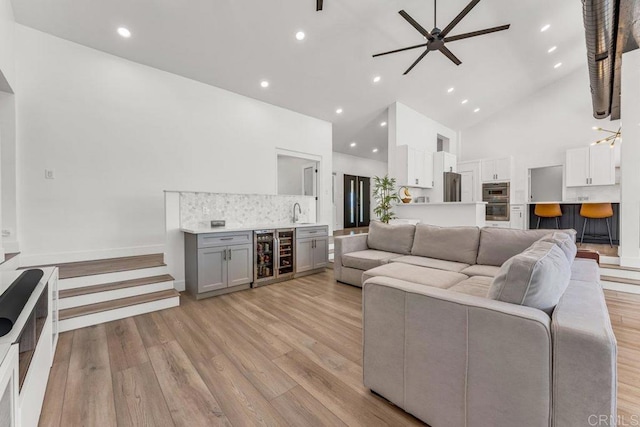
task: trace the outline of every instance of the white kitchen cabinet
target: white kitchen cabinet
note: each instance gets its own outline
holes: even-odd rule
[[[510,228],[514,229],[518,229],[525,230],[525,205],[511,205],[510,210]]]
[[[403,186],[425,188],[433,188],[433,159],[432,154],[416,148],[405,145],[397,146],[396,165],[396,171],[399,186]]]
[[[582,187],[604,185],[615,185],[615,150],[612,150],[609,145],[605,144],[575,149],[567,150],[566,155],[566,178],[565,182],[567,187]]]
[[[7,427],[15,427],[19,425],[17,418],[19,413],[18,400],[19,400],[18,387],[19,376],[18,353],[18,348],[19,344],[13,344],[9,349],[6,355],[0,365],[0,426]]]
[[[485,224],[486,227],[497,228],[511,228],[511,225],[509,221],[487,221]]]
[[[499,182],[510,181],[511,177],[512,161],[511,157],[507,157],[505,158],[481,160],[481,174],[483,182]]]

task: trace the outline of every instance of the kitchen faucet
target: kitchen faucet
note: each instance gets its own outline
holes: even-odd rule
[[[300,214],[302,213],[300,204],[296,202],[293,206],[293,223],[297,223],[298,219],[297,215],[296,214],[296,207],[297,205]]]

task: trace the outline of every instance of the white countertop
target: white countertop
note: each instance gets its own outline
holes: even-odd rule
[[[444,206],[442,205],[451,206],[456,206],[479,205],[484,205],[488,202],[434,202],[432,203],[400,203],[394,206],[432,206],[430,205],[438,206]]]
[[[259,225],[249,226],[227,227],[203,228],[195,229],[181,228],[180,230],[185,233],[194,234],[209,234],[218,233],[239,232],[243,231],[268,230],[298,228],[315,227],[328,227],[328,224],[316,223],[298,223],[296,224],[277,224]]]
[[[529,205],[544,204],[591,204],[606,203],[619,204],[620,202],[621,201],[599,200],[574,200],[576,201],[566,200],[568,201],[544,202],[530,202],[526,203]]]

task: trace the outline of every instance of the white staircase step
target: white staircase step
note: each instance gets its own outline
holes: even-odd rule
[[[601,276],[606,276],[615,278],[640,281],[640,269],[629,267],[622,267],[618,265],[607,264],[601,263],[600,268]]]
[[[179,306],[180,300],[180,294],[173,289],[147,294],[107,301],[61,310],[59,314],[59,328],[60,332],[68,331],[111,321],[156,311]]]
[[[93,286],[63,290],[59,292],[59,309],[65,309],[102,302],[130,297],[167,290],[174,289],[174,280],[172,276],[168,275],[157,276],[130,280]]]
[[[108,273],[61,279],[59,281],[59,289],[63,290],[87,287],[89,286],[104,285],[110,283],[155,276],[163,275],[168,273],[168,269],[166,265],[162,266],[123,271]]]

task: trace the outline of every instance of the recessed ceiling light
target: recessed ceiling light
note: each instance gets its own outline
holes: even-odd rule
[[[381,128],[382,127],[386,127],[387,126],[387,122],[384,121],[380,123]]]
[[[468,103],[468,99],[465,99],[461,102],[463,105]]]
[[[376,83],[380,82],[381,80],[381,76],[376,76],[373,78],[373,82]]]
[[[343,113],[343,109],[342,108],[338,108],[337,110],[336,108],[336,114],[341,114]]]
[[[474,108],[474,113],[476,113],[480,111],[480,108],[476,108],[475,110]]]
[[[119,27],[117,30],[118,34],[123,37],[126,38],[132,37],[131,36],[131,31],[124,27]]]
[[[306,36],[304,32],[302,31],[298,31],[295,36],[298,41],[300,41],[304,40]]]
[[[591,128],[594,130],[597,130],[595,131],[602,129],[599,127],[595,126]]]
[[[261,87],[264,88],[268,88],[270,84],[269,83],[268,81],[264,80],[260,82]]]
[[[548,49],[548,53],[553,53],[557,48],[557,46],[554,46]]]
[[[560,62],[554,65],[554,67],[555,69],[559,68],[563,65],[562,62]]]
[[[550,28],[550,24],[547,24],[543,26],[540,30],[540,32],[544,32],[548,30]]]
[[[453,87],[450,88],[446,91],[449,93],[451,93],[456,89]]]
[[[377,153],[378,151],[377,147],[376,149],[375,147],[372,151],[373,153]]]
[[[356,145],[356,142],[353,142],[349,145],[352,147],[356,147],[357,143]]]

